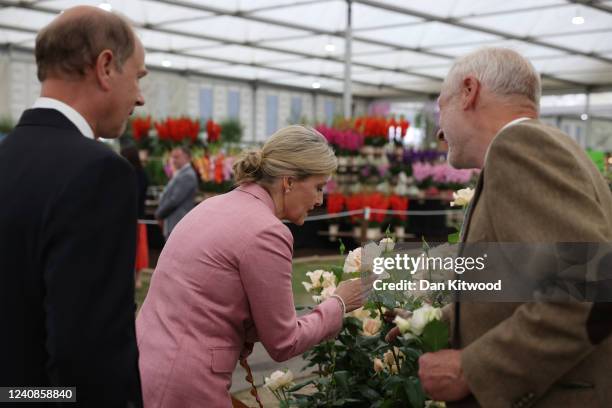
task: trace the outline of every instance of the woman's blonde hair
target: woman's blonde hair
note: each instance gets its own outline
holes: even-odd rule
[[[329,175],[337,169],[337,160],[326,139],[317,131],[311,128],[297,125],[292,125],[279,130],[268,139],[261,149],[248,150],[234,163],[233,168],[237,185],[255,182],[271,183],[276,179],[283,176],[291,176],[301,179],[314,175]]]

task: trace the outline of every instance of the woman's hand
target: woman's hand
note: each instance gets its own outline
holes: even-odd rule
[[[372,277],[363,279],[359,278],[356,278],[341,282],[334,292],[334,294],[340,297],[344,302],[346,308],[345,312],[350,312],[363,306],[373,288],[372,284],[377,277],[376,275],[372,275]]]

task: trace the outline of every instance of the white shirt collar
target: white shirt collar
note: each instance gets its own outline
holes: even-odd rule
[[[88,123],[80,113],[70,106],[56,99],[45,97],[38,97],[32,108],[54,109],[61,113],[76,126],[79,131],[85,136],[91,139],[94,139],[94,135],[93,131]]]
[[[527,120],[531,120],[533,118],[525,117],[521,117],[514,120],[513,120],[505,125],[499,130],[497,134],[501,133],[504,130],[512,126]]]

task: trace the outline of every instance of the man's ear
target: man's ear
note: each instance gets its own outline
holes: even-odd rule
[[[111,83],[110,83],[112,72],[115,68],[114,56],[112,50],[105,49],[100,53],[96,59],[94,69],[97,82],[104,91],[108,91],[111,87]]]
[[[479,97],[481,88],[481,84],[474,76],[468,76],[463,79],[461,86],[461,90],[462,108],[465,110],[471,109],[475,107]]]

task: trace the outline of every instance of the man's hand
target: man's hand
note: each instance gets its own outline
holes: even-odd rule
[[[455,401],[460,400],[468,396],[471,392],[463,374],[461,366],[461,350],[453,350],[447,349],[432,353],[425,353],[419,359],[419,377],[426,393],[435,401]]]

